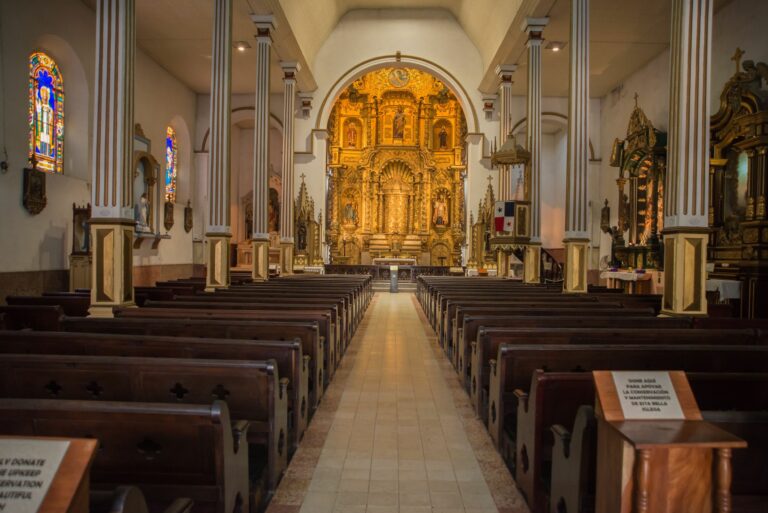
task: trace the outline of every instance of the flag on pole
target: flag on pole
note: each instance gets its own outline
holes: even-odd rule
[[[500,232],[514,232],[515,201],[497,201],[495,204],[495,212],[494,216],[495,226],[495,231]]]

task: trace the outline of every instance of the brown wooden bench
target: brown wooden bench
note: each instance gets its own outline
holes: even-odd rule
[[[301,344],[299,340],[288,341],[248,340],[155,336],[151,335],[127,335],[111,333],[0,331],[0,353],[11,354],[43,354],[162,358],[191,358],[215,360],[275,360],[280,377],[288,380],[288,408],[289,412],[288,437],[290,453],[296,450],[308,422],[308,385],[307,381],[308,363],[303,357]]]
[[[0,313],[4,314],[5,324],[5,329],[13,330],[26,329],[53,330],[58,329],[60,318],[65,314],[59,305],[42,305],[38,306],[30,305],[0,305]]]
[[[247,361],[67,355],[40,355],[0,354],[0,396],[6,398],[93,400],[150,403],[177,402],[189,405],[204,404],[216,399],[226,400],[233,419],[247,421],[250,425],[248,433],[251,478],[263,479],[270,492],[274,490],[287,464],[287,383],[280,381],[275,361]]]
[[[91,489],[112,491],[121,484],[130,483],[137,486],[146,498],[151,511],[163,511],[171,501],[182,495],[191,498],[197,510],[224,513],[248,510],[250,500],[259,490],[249,493],[248,470],[248,452],[245,447],[248,422],[231,423],[227,405],[221,401],[206,405],[36,399],[0,399],[0,434],[19,436],[48,436],[98,439],[100,444],[90,471]]]
[[[80,295],[70,295],[66,296],[6,296],[6,303],[9,305],[39,306],[59,306],[66,315],[83,317],[87,316],[90,306],[90,296]]]

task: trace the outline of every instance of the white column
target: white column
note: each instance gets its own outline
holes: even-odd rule
[[[257,28],[256,45],[256,79],[255,102],[254,147],[253,226],[253,278],[257,280],[268,280],[269,256],[268,215],[268,147],[269,116],[270,56],[272,40],[271,32],[275,29],[275,23],[272,15],[262,16],[253,15],[252,20]]]
[[[710,74],[713,0],[672,0],[670,53],[671,57],[670,110],[668,144],[667,171],[664,204],[664,286],[662,314],[675,315],[706,315],[707,307],[705,294],[706,260],[708,233],[708,181]]]
[[[566,190],[566,219],[564,244],[566,252],[564,291],[568,293],[587,293],[587,264],[590,235],[588,228],[588,112],[589,90],[589,0],[570,0],[570,58],[569,103]]]
[[[549,20],[545,18],[527,18],[523,27],[528,34],[527,46],[528,50],[527,145],[531,154],[530,171],[530,209],[531,215],[530,236],[530,244],[526,246],[524,262],[524,282],[529,283],[540,283],[540,213],[541,145],[541,57],[542,33]]]
[[[499,124],[500,128],[499,135],[498,147],[502,147],[507,139],[512,128],[512,114],[511,110],[512,98],[512,75],[518,66],[514,65],[500,65],[496,67],[496,73],[500,79],[499,92],[498,96],[500,117],[499,118]],[[512,192],[511,175],[509,166],[500,166],[499,171],[499,201],[506,201],[512,199]]]
[[[94,104],[94,133],[91,196],[92,209],[91,230],[93,249],[91,304],[90,314],[96,316],[112,316],[112,307],[134,305],[132,278],[132,252],[135,226],[133,212],[134,67],[135,49],[135,0],[101,0],[97,3],[96,54]]]
[[[208,179],[208,212],[206,228],[207,251],[206,256],[207,269],[206,290],[212,290],[229,286],[229,251],[231,235],[230,195],[231,131],[231,76],[232,32],[232,0],[215,0],[214,11],[212,49],[212,67],[210,115],[210,145]]]
[[[293,269],[294,239],[294,142],[296,82],[296,75],[301,70],[298,62],[282,62],[281,67],[283,71],[284,93],[283,140],[281,216],[280,221],[281,251],[281,263],[282,273],[291,274]]]

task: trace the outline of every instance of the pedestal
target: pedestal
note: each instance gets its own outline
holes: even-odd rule
[[[293,274],[294,245],[292,242],[280,242],[280,259],[281,273],[286,275]]]
[[[268,280],[269,274],[269,243],[268,238],[264,240],[253,240],[253,256],[252,279],[255,281],[264,281]]]
[[[102,221],[97,218],[91,218],[91,235],[93,254],[91,300],[90,315],[96,317],[114,317],[113,311],[114,307],[124,307],[135,306],[134,299],[132,277],[133,270],[132,259],[132,253],[134,234],[134,225],[132,221],[117,222],[113,220],[106,220]]]
[[[525,248],[524,259],[524,283],[531,284],[537,284],[541,282],[540,273],[541,248],[540,244],[530,244]]]
[[[566,293],[587,293],[587,270],[588,248],[589,240],[585,239],[565,239],[565,262],[564,285],[563,291]]]
[[[510,255],[502,250],[497,251],[497,261],[498,277],[506,277],[509,275],[510,259]]]
[[[207,234],[206,237],[208,243],[206,263],[207,267],[206,280],[206,291],[210,292],[220,288],[227,288],[230,284],[230,234]]]
[[[71,254],[69,260],[70,260],[69,277],[69,291],[73,292],[77,289],[91,289],[91,276],[92,272],[91,267],[91,254]]]
[[[706,288],[706,257],[707,251],[708,229],[694,231],[687,227],[690,231],[674,230],[665,230],[664,237],[664,287],[661,314],[669,316],[707,316]]]

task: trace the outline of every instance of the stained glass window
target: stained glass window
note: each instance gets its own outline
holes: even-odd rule
[[[175,130],[169,125],[166,131],[166,156],[165,179],[165,197],[167,202],[175,202],[176,198],[177,174],[177,168],[178,164],[177,155],[177,140]]]
[[[42,52],[35,52],[30,55],[29,62],[30,75],[29,84],[29,121],[30,133],[29,137],[30,159],[35,159],[37,169],[49,172],[63,173],[64,121],[64,99],[63,80],[59,68],[51,57]]]

